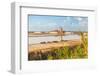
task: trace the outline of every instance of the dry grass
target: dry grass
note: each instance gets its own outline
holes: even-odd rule
[[[71,40],[67,41],[64,41],[55,43],[55,42],[50,43],[38,44],[33,45],[29,45],[29,53],[32,52],[39,51],[46,52],[44,51],[49,51],[49,49],[54,48],[58,48],[66,46],[71,46],[80,45],[81,44],[80,40]]]

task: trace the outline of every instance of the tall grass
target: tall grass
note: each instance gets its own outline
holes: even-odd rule
[[[83,48],[84,52],[84,54],[86,54],[87,56],[88,52],[88,39],[85,35],[84,37],[84,33],[80,32],[81,40],[81,44]]]
[[[88,48],[87,50],[88,46],[88,38],[84,36],[85,35],[81,32],[80,31],[81,41],[80,45],[72,46],[70,47],[66,46],[59,48],[51,48],[51,51],[43,53],[41,51],[33,53],[30,53],[28,56],[28,60],[49,60],[62,59],[74,59],[87,58],[88,56]]]
[[[47,58],[50,60],[57,59],[72,59],[83,58],[87,58],[87,54],[84,53],[84,47],[83,49],[81,45],[77,45],[79,46],[71,47],[67,47],[67,46],[62,48],[56,49],[51,49],[53,50],[52,53],[53,51],[55,55],[49,54]]]
[[[87,58],[88,56],[88,38],[84,36],[84,33],[80,32],[81,40],[81,44],[77,46],[72,47],[68,47],[66,46],[62,48],[54,49],[56,50],[52,49],[56,54],[55,53],[56,56],[49,55],[48,58],[49,59],[69,59],[82,58]]]

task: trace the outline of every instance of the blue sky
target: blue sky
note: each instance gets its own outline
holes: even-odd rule
[[[74,16],[47,16],[43,15],[45,16],[41,15],[29,15],[28,17],[29,21],[28,19],[29,22],[28,23],[29,29],[27,30],[32,31],[50,31],[60,29],[58,28],[62,27],[64,31],[87,31],[88,29],[88,17]]]

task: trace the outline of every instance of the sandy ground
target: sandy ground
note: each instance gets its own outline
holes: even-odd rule
[[[70,40],[61,42],[53,43],[55,42],[42,44],[37,44],[29,45],[28,50],[29,48],[29,53],[37,51],[42,51],[43,52],[47,51],[52,48],[58,48],[66,46],[71,46],[80,45],[81,41],[79,40]]]

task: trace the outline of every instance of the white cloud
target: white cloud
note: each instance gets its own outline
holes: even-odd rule
[[[77,17],[75,18],[79,21],[82,21],[84,19],[81,17]]]

